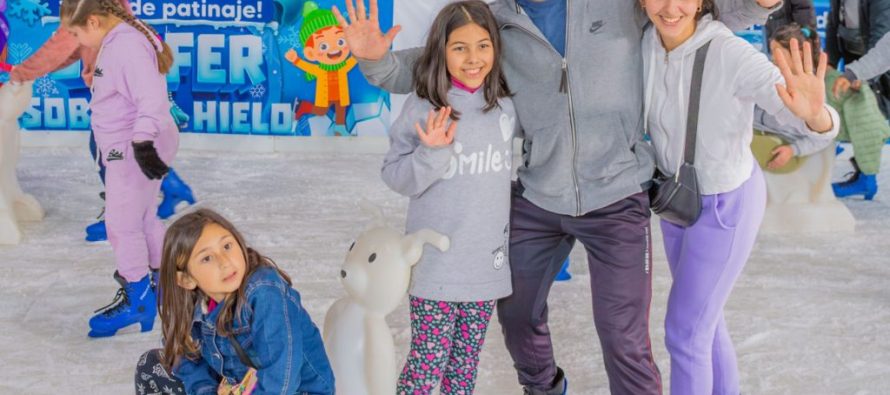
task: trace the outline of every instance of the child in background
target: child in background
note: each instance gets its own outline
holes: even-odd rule
[[[228,393],[232,387],[253,387],[251,395],[278,394],[334,394],[334,377],[318,330],[301,304],[300,294],[292,288],[290,278],[277,267],[273,261],[247,246],[241,233],[225,218],[208,209],[199,209],[180,218],[169,227],[165,238],[160,287],[162,293],[160,311],[165,343],[163,350],[152,350],[141,356],[136,373],[136,390],[138,394],[154,393],[155,388],[169,387],[168,393],[209,394]]]
[[[772,157],[767,164],[767,168],[774,171],[778,171],[791,162],[792,158],[809,156],[826,148],[834,142],[836,134],[832,133],[817,134],[804,132],[784,126],[771,115],[759,107],[755,107],[754,128],[759,131],[779,136],[786,143],[777,147],[770,153]],[[779,27],[774,33],[768,45],[778,44],[787,59],[791,59],[790,39],[794,38],[801,42],[810,42],[811,46],[814,70],[818,65],[819,55],[821,46],[820,39],[814,28],[810,27],[805,27],[797,23],[792,23]],[[843,130],[843,119],[840,126]],[[827,98],[830,104],[830,96]]]
[[[80,44],[97,52],[91,87],[91,123],[106,169],[106,220],[109,238],[114,252],[116,270],[113,277],[122,285],[111,304],[99,310],[90,320],[90,337],[110,337],[122,328],[138,322],[144,332],[152,329],[156,313],[156,292],[149,272],[160,267],[164,227],[156,215],[158,194],[162,177],[167,173],[178,146],[178,130],[170,114],[165,76],[172,64],[172,52],[151,27],[134,17],[115,0],[64,0],[60,8],[61,23]]]
[[[498,26],[487,5],[480,1],[462,1],[449,4],[439,13],[432,25],[425,48],[414,69],[415,92],[407,100],[401,114],[392,126],[390,134],[391,146],[384,160],[381,177],[391,189],[410,198],[406,229],[407,233],[428,227],[449,236],[452,244],[447,253],[428,249],[413,270],[410,290],[411,348],[397,385],[397,394],[431,394],[441,380],[441,394],[471,394],[474,390],[480,353],[496,300],[511,294],[510,270],[507,257],[510,207],[512,142],[517,122],[515,112],[499,61],[500,40]]]
[[[844,181],[832,184],[835,195],[839,197],[862,195],[865,200],[872,200],[878,190],[877,180],[876,176],[880,169],[881,155],[885,140],[890,136],[890,128],[880,109],[876,95],[866,83],[857,90],[848,90],[836,96],[833,92],[827,92],[825,101],[839,113],[841,122],[837,140],[852,142],[855,157],[851,158],[854,171],[851,177]],[[791,39],[811,42],[814,48],[818,48],[819,38],[813,27],[792,24],[779,29],[773,36],[772,41],[788,51]],[[825,82],[826,86],[834,86],[837,80],[844,77],[838,71],[831,69],[826,73]]]
[[[31,81],[52,72],[65,68],[78,61],[82,62],[81,76],[86,86],[91,86],[93,78],[98,49],[81,45],[78,40],[61,24],[51,37],[39,47],[36,52],[14,67],[10,74],[10,81],[15,82]],[[165,219],[173,215],[177,205],[183,201],[194,205],[195,199],[189,187],[171,167],[169,172],[163,179],[162,184],[163,200],[158,209],[158,216]],[[86,240],[91,242],[107,241],[107,233],[103,210],[96,222],[86,227]],[[90,141],[90,152],[99,169],[100,180],[105,184],[105,166],[99,157],[103,154],[98,151],[94,136],[91,130]],[[171,112],[177,125],[188,125],[188,116],[171,100]],[[114,0],[130,14],[130,5],[128,0]],[[104,191],[99,196],[104,200]]]

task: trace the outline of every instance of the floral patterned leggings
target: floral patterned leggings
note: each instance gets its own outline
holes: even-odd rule
[[[420,395],[431,394],[437,383],[441,380],[440,392],[444,395],[465,395],[472,394],[475,386],[479,356],[496,301],[462,302],[448,302],[422,299],[410,296],[410,313],[412,332],[411,348],[405,365],[400,376],[397,389],[398,395]]]

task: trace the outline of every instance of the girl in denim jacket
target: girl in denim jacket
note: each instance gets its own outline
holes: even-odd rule
[[[165,343],[163,350],[152,350],[141,356],[136,373],[136,393],[141,394],[158,392],[184,394],[240,394],[239,387],[248,389],[242,394],[334,394],[334,378],[319,331],[300,302],[300,294],[291,287],[291,280],[272,260],[247,247],[241,234],[223,217],[209,209],[200,209],[179,219],[166,232],[159,285],[161,300],[159,307]]]

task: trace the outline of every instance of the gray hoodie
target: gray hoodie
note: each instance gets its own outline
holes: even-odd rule
[[[429,148],[421,143],[415,129],[415,122],[425,126],[431,103],[412,94],[407,100],[401,113],[390,129],[390,148],[384,160],[381,178],[391,189],[410,198],[407,218],[406,233],[429,228],[448,236],[451,241],[449,251],[441,252],[434,248],[426,248],[420,261],[413,269],[409,294],[426,299],[456,302],[487,301],[509,296],[511,292],[510,269],[508,263],[508,248],[511,177],[512,141],[517,125],[514,107],[510,99],[499,100],[500,106],[486,113],[481,112],[485,102],[483,88],[472,93],[453,87],[448,94],[448,103],[461,114],[452,145],[441,148]]]
[[[496,0],[490,6],[499,24],[503,45],[501,57],[507,81],[515,95],[513,99],[525,138],[522,164],[518,171],[524,197],[538,206],[554,213],[578,216],[606,206],[646,189],[654,171],[653,149],[643,138],[642,112],[643,106],[643,77],[640,40],[647,19],[636,0],[591,1],[583,0],[567,0],[566,57],[561,57],[514,0]],[[368,81],[393,93],[409,93],[412,89],[412,65],[420,53],[420,48],[387,54],[380,62],[359,61],[361,69]],[[770,12],[752,0],[716,0],[725,24],[738,29],[764,21]]]

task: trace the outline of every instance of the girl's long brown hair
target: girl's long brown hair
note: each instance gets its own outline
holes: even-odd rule
[[[414,65],[413,76],[416,93],[419,97],[428,100],[436,109],[449,106],[447,95],[451,85],[451,80],[447,70],[446,55],[448,37],[454,30],[472,23],[478,25],[487,31],[491,38],[494,54],[494,58],[491,70],[486,77],[483,87],[486,103],[482,111],[487,112],[497,107],[499,98],[511,96],[502,69],[500,58],[501,41],[497,23],[487,4],[478,0],[452,2],[441,10],[431,26],[424,51]],[[460,115],[457,110],[452,110],[451,119],[458,120]]]
[[[264,267],[273,267],[287,283],[291,285],[291,280],[273,261],[247,246],[241,233],[227,220],[219,214],[209,209],[202,208],[178,218],[166,231],[164,242],[159,284],[160,295],[158,309],[161,321],[164,344],[163,363],[170,370],[180,357],[195,359],[200,357],[199,344],[191,337],[192,321],[196,304],[207,297],[200,289],[190,290],[180,287],[177,283],[177,272],[187,272],[187,263],[205,227],[211,224],[219,225],[232,234],[244,253],[246,272],[238,291],[227,296],[217,308],[222,309],[217,319],[217,330],[220,335],[226,336],[231,333],[234,320],[239,319],[241,309],[246,300],[245,293],[248,278],[258,269]]]
[[[160,37],[156,30],[148,24],[133,16],[129,11],[124,9],[117,0],[64,0],[61,5],[60,12],[60,18],[65,25],[82,27],[86,25],[87,18],[92,15],[103,17],[114,16],[143,33],[156,52],[158,64],[158,69],[161,74],[167,74],[172,66],[173,62],[172,50]],[[160,50],[155,41],[155,36],[160,40]]]

